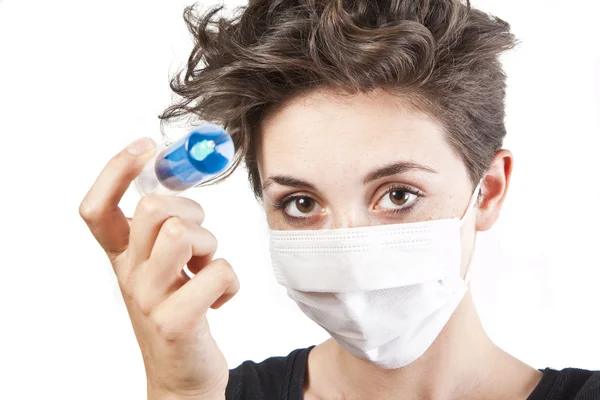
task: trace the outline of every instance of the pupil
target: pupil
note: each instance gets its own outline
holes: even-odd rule
[[[299,211],[306,213],[311,212],[314,206],[314,202],[309,198],[303,197],[296,200],[296,205]]]
[[[391,195],[391,199],[394,204],[399,205],[404,205],[408,200],[408,193],[407,193],[403,191],[394,191],[389,195]]]

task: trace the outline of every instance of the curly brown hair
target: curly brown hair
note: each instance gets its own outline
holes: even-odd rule
[[[475,9],[459,0],[251,0],[248,5],[240,8],[230,17],[219,16],[222,6],[201,13],[195,5],[185,8],[184,19],[196,42],[186,67],[171,80],[171,89],[181,98],[159,117],[164,122],[183,117],[194,118],[222,125],[232,136],[237,150],[235,164],[227,171],[210,182],[220,181],[229,175],[244,158],[253,190],[258,199],[262,194],[256,155],[261,122],[267,114],[290,99],[314,89],[328,88],[340,94],[368,93],[378,88],[402,97],[440,123],[447,134],[447,140],[462,158],[474,186],[490,166],[505,137],[504,110],[506,79],[499,57],[503,51],[513,48],[517,41],[505,21]]]

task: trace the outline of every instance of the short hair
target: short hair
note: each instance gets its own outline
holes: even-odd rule
[[[452,148],[459,154],[474,186],[489,168],[506,135],[504,120],[506,77],[499,59],[501,53],[514,47],[517,42],[507,22],[471,7],[470,3],[457,0],[251,0],[248,5],[240,8],[232,16],[219,16],[222,5],[200,13],[195,5],[185,8],[184,19],[194,39],[194,47],[185,67],[171,80],[171,88],[180,98],[160,115],[162,122],[183,117],[194,118],[222,125],[231,134],[237,149],[235,162],[231,168],[212,182],[224,179],[244,160],[255,196],[262,197],[256,154],[261,122],[270,111],[301,94],[324,88],[351,95],[381,89],[405,99],[440,123]]]

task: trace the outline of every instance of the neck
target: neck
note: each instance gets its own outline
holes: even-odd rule
[[[403,399],[429,399],[434,400],[457,399],[476,399],[499,398],[525,399],[535,386],[540,377],[539,372],[515,359],[494,345],[484,331],[468,291],[460,305],[446,326],[423,356],[407,366],[392,370],[382,369],[371,363],[353,356],[331,339],[314,349],[309,357],[308,390],[312,388],[317,397],[343,399],[388,398],[396,398],[398,393],[403,393]]]

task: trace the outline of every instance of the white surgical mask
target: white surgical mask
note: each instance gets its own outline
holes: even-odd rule
[[[473,207],[479,192],[478,185],[462,218],[447,219],[413,223],[323,230],[270,231],[270,253],[277,281],[287,288],[288,294],[306,315],[322,327],[343,347],[354,356],[370,361],[383,368],[390,369],[406,366],[421,356],[430,346],[446,324],[466,293],[468,280],[461,277],[461,227],[465,217]]]

